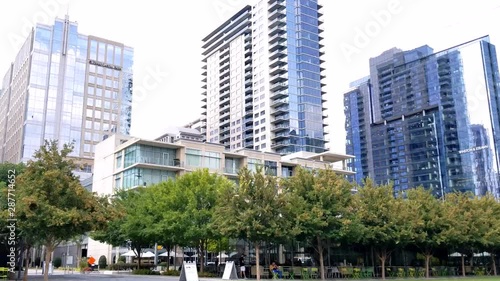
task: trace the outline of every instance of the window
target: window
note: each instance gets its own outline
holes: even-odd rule
[[[250,171],[256,172],[258,165],[259,167],[262,163],[263,162],[259,159],[256,159],[250,158],[249,157],[247,166]],[[258,148],[259,147],[255,148],[258,149]]]
[[[216,152],[205,152],[204,167],[211,169],[220,169],[220,154]]]
[[[120,188],[121,188],[121,177],[118,175],[116,175],[115,178],[115,187],[114,187],[115,189]]]
[[[116,169],[117,169],[121,168],[122,164],[122,158],[121,154],[120,154],[116,156]]]
[[[201,152],[200,150],[190,149],[186,149],[186,165],[189,166],[200,167],[201,165]]]

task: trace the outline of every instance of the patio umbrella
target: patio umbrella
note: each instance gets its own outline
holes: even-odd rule
[[[171,251],[169,252],[165,252],[159,255],[159,256],[166,257],[169,255],[172,257],[184,257],[184,255],[179,253],[176,254],[175,252]]]
[[[153,252],[149,251],[148,251],[144,253],[141,253],[141,257],[144,258],[150,258],[155,256],[155,254]]]
[[[491,256],[490,253],[486,252],[481,252],[483,253],[474,253],[474,255],[472,256],[477,257],[483,257],[481,256],[487,257]]]
[[[120,255],[122,256],[131,257],[135,257],[136,255],[133,250],[129,250],[129,251],[123,254]]]
[[[458,252],[455,252],[451,254],[450,253],[449,257],[461,257],[462,255],[462,254]]]
[[[218,255],[217,254],[217,258],[228,258],[229,256],[227,254],[223,253]]]

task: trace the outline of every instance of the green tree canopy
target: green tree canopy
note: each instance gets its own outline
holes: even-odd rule
[[[286,202],[284,193],[280,191],[276,177],[264,174],[263,169],[259,168],[255,173],[246,168],[242,168],[239,174],[239,185],[228,187],[222,190],[219,196],[219,202],[215,211],[215,217],[213,225],[224,235],[236,238],[245,238],[254,243],[256,254],[257,270],[256,274],[258,279],[260,279],[259,259],[260,259],[260,244],[265,241],[276,239],[284,238],[287,227],[287,221],[283,218]]]
[[[34,160],[29,161],[25,170],[17,181],[17,197],[16,214],[18,218],[21,236],[30,237],[44,245],[47,249],[45,258],[46,266],[44,279],[48,280],[48,267],[51,255],[55,247],[61,242],[83,233],[103,227],[113,213],[110,209],[108,198],[96,196],[82,187],[78,179],[73,173],[75,166],[68,156],[73,149],[72,145],[64,144],[60,151],[57,141],[47,141],[34,155]]]
[[[351,204],[351,192],[352,186],[347,180],[330,169],[311,171],[299,168],[294,176],[283,182],[283,187],[291,193],[289,205],[290,208],[289,213],[293,213],[292,222],[292,227],[294,234],[302,240],[306,240],[313,239],[313,244],[319,255],[321,279],[325,279],[323,252],[324,247],[328,239],[340,241],[343,223],[344,219],[347,215],[348,208]]]
[[[359,190],[355,197],[355,212],[356,216],[355,220],[358,225],[354,227],[359,230],[358,237],[358,241],[362,244],[369,246],[373,246],[381,263],[382,269],[382,278],[385,279],[385,262],[395,248],[402,247],[409,242],[414,235],[409,222],[411,215],[405,207],[402,198],[395,198],[392,184],[376,186],[369,178]]]
[[[406,205],[410,214],[414,214],[409,218],[414,232],[414,243],[420,250],[423,254],[425,258],[426,277],[429,278],[429,266],[434,250],[443,246],[445,242],[445,238],[443,232],[446,225],[445,217],[443,215],[443,206],[440,200],[433,196],[431,191],[422,187],[407,190],[407,200],[405,200]]]

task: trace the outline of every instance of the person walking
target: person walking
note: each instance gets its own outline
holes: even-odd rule
[[[247,279],[246,276],[245,258],[245,254],[241,254],[240,259],[239,257],[240,273],[240,278],[243,279]]]

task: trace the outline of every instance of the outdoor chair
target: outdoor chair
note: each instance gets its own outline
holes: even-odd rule
[[[362,277],[367,278],[371,278],[375,277],[374,268],[375,267],[366,267],[363,269],[362,276]]]
[[[318,278],[319,274],[319,269],[316,267],[314,267],[310,269],[310,277],[314,279]]]
[[[8,279],[8,275],[9,269],[5,267],[0,267],[0,278],[6,280]]]

